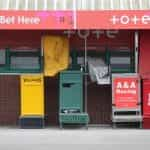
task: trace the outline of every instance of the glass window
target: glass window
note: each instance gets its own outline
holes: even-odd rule
[[[4,66],[6,63],[6,54],[5,50],[0,50],[0,66]]]
[[[42,63],[41,52],[40,50],[12,50],[9,49],[5,50],[0,50],[0,72],[5,72],[12,73],[10,72],[22,73],[26,73],[41,72],[41,67]]]

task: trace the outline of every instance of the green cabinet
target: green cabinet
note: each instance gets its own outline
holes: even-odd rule
[[[64,71],[60,73],[60,78],[59,85],[60,83],[59,93],[59,118],[60,124],[66,124],[64,123],[75,124],[87,124],[88,122],[88,116],[85,112],[84,114],[83,103],[83,72],[74,70],[67,70],[69,71]]]
[[[65,111],[67,111],[65,112],[73,110],[71,111],[79,112],[83,111],[83,77],[81,72],[79,71],[68,71],[60,73],[60,106],[61,112]]]

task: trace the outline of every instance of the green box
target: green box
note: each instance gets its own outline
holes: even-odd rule
[[[85,112],[83,116],[84,109],[83,111],[83,72],[74,70],[68,70],[60,73],[60,78],[59,85],[60,83],[59,94],[59,118],[60,124],[66,123],[83,124],[83,123],[87,124],[88,120],[88,116]]]
[[[80,111],[81,113],[83,110],[83,73],[79,71],[64,71],[60,73],[60,112],[65,109],[75,109]]]

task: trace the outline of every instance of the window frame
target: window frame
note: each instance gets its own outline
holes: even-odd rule
[[[2,66],[0,66],[0,73],[38,73],[42,72],[43,66],[42,68],[43,64],[43,60],[42,53],[40,49],[37,49],[37,51],[24,51],[16,50],[18,51],[13,50],[13,51],[8,48],[6,48],[5,51],[5,64]],[[11,68],[11,57],[14,56],[26,56],[24,55],[31,57],[29,56],[33,56],[38,57],[39,67],[38,69],[28,68],[27,69],[23,68],[22,69],[18,68]]]

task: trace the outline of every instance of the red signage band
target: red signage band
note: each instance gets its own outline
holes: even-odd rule
[[[78,29],[150,29],[150,11],[130,10],[116,10],[112,11],[79,11],[77,14],[77,25]]]
[[[8,10],[6,11],[0,11],[0,29],[54,29],[52,30],[61,29],[150,29],[150,11],[148,10],[118,10],[90,11],[75,11],[77,12],[71,11],[16,11]]]
[[[138,78],[134,77],[136,78],[125,77],[121,78],[118,77],[114,78],[113,83],[113,89],[114,99],[114,103],[117,108],[137,108],[138,106],[139,92],[138,79]]]
[[[32,30],[41,29],[73,29],[74,27],[73,16],[73,12],[71,11],[0,11],[0,29],[34,29]]]

